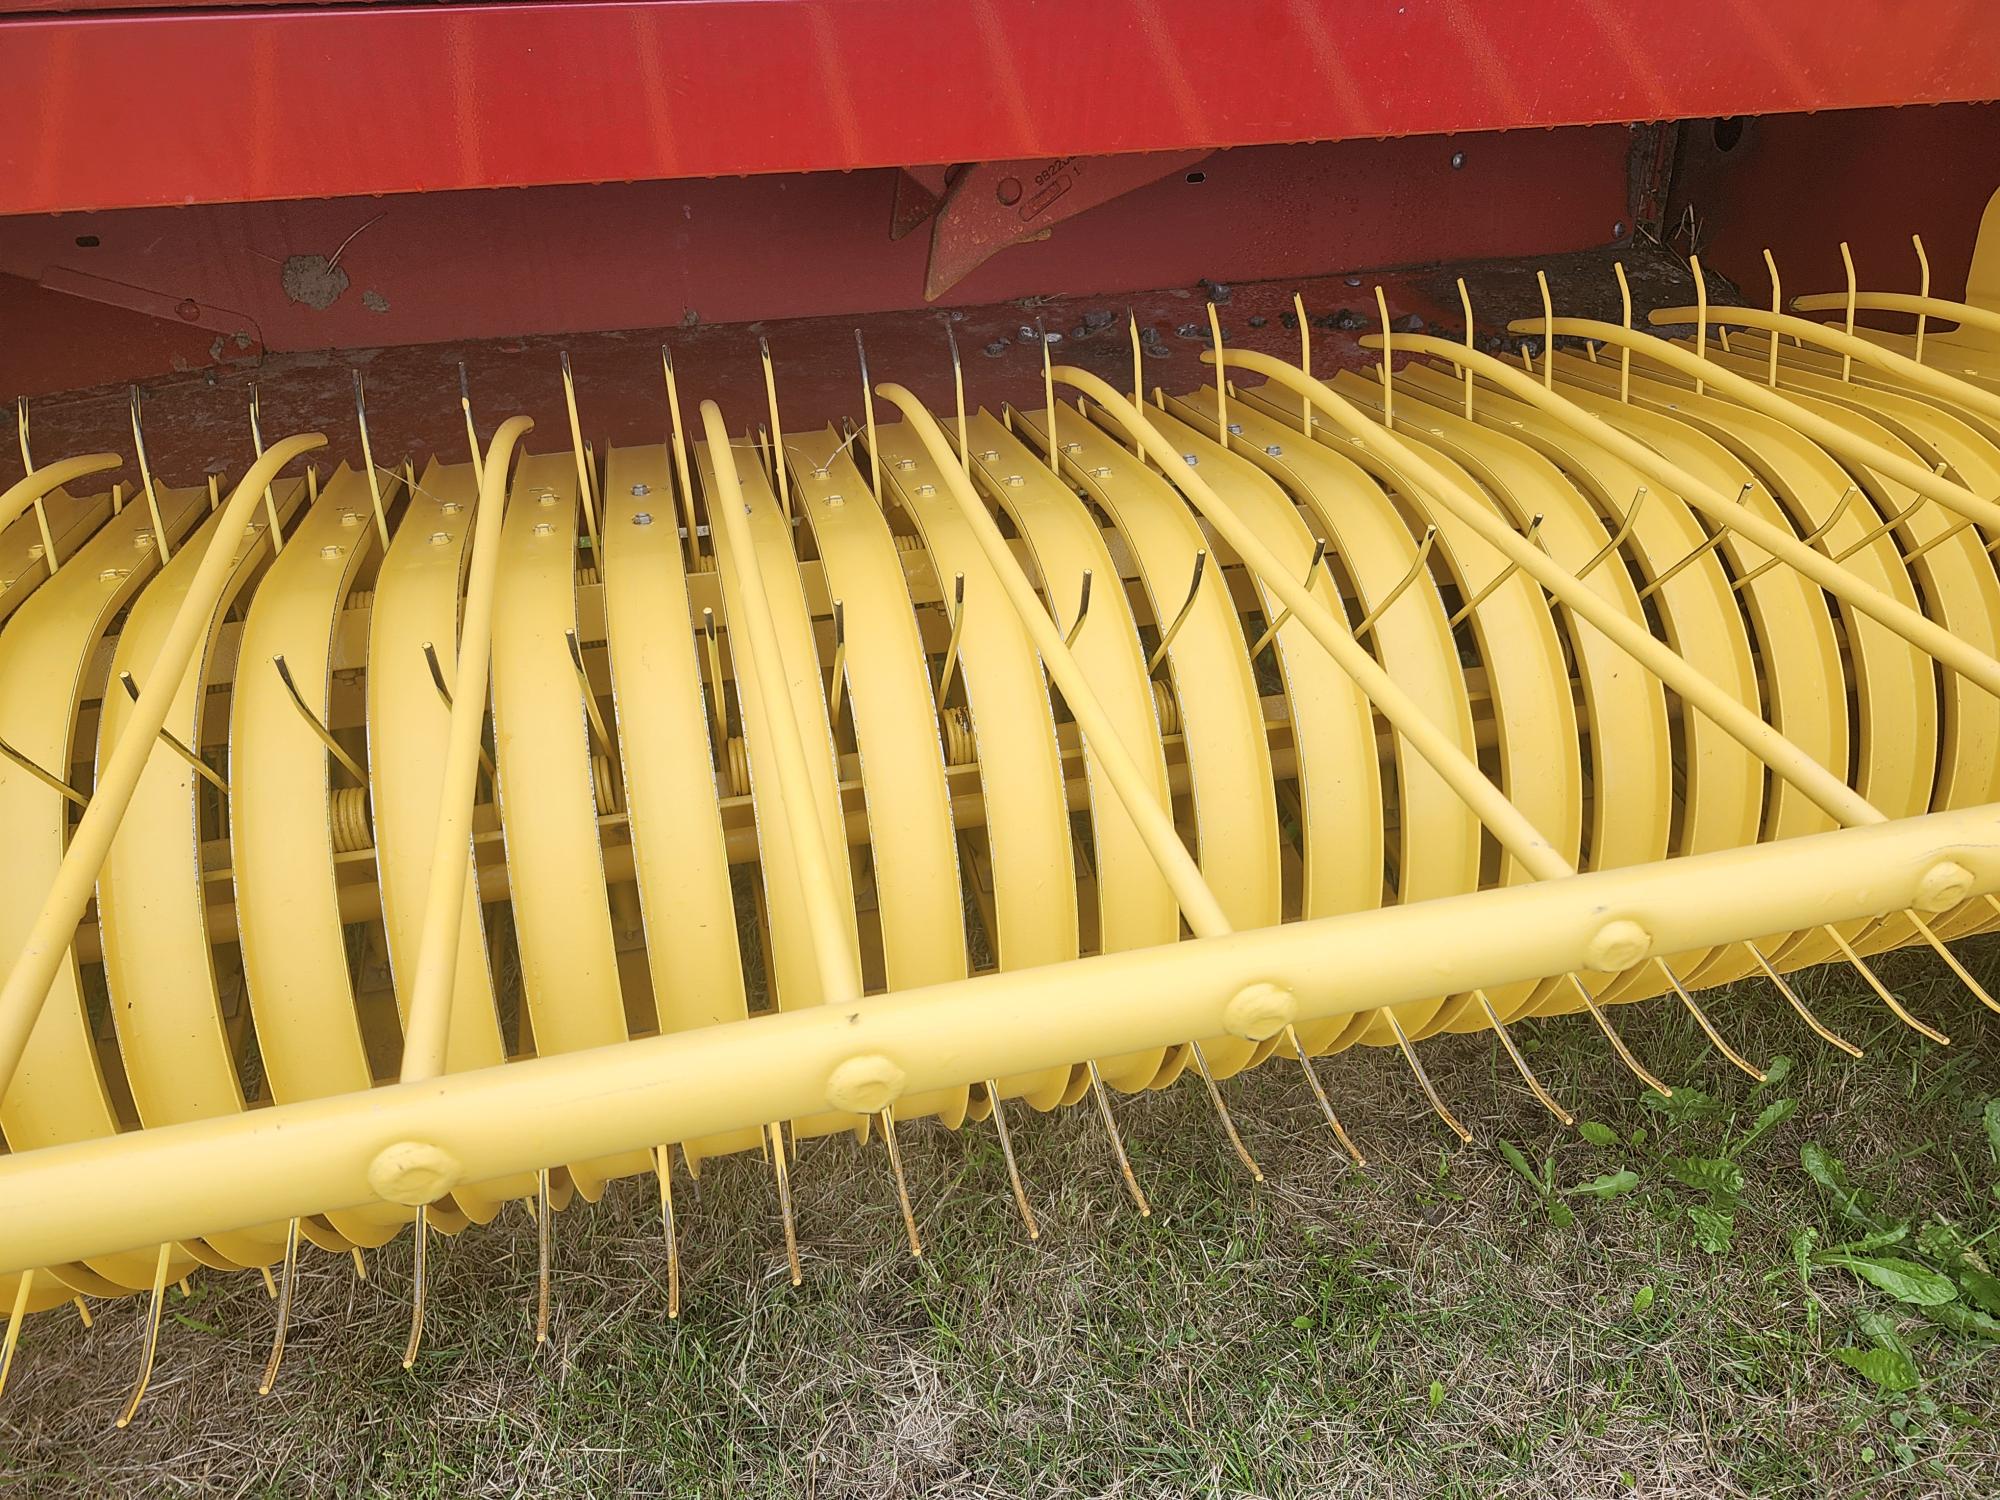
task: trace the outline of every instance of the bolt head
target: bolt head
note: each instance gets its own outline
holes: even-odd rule
[[[1224,1009],[1223,1020],[1225,1029],[1232,1035],[1249,1040],[1261,1041],[1275,1035],[1296,1018],[1297,999],[1288,987],[1269,982],[1256,982],[1245,987],[1229,1000]]]
[[[874,1114],[893,1103],[902,1091],[906,1078],[905,1071],[891,1059],[880,1054],[865,1054],[845,1060],[829,1076],[826,1092],[827,1102],[833,1109],[861,1114]]]
[[[368,1165],[367,1175],[370,1186],[383,1200],[415,1206],[431,1203],[446,1193],[459,1181],[462,1166],[451,1154],[435,1144],[405,1141],[386,1146]]]
[[[1586,950],[1586,964],[1598,972],[1617,973],[1633,967],[1646,957],[1652,945],[1652,936],[1637,922],[1620,918],[1605,923],[1591,939]]]
[[[647,526],[652,524],[653,518],[650,512],[638,512],[633,515],[632,524],[639,526]]]

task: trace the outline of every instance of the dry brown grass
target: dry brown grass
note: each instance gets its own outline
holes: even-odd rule
[[[1926,1383],[1907,1395],[1882,1394],[1831,1357],[1867,1313],[1908,1312],[1837,1271],[1800,1285],[1789,1246],[1803,1226],[1842,1237],[1827,1200],[1799,1168],[1800,1143],[1820,1140],[1898,1214],[1946,1216],[1970,1237],[1998,1223],[1981,1108],[1994,1091],[2000,1034],[1932,960],[1893,963],[1905,999],[1960,1040],[1931,1049],[1834,975],[1812,980],[1817,1005],[1871,1052],[1855,1065],[1814,1044],[1767,991],[1715,997],[1713,1009],[1752,1055],[1792,1054],[1798,1113],[1741,1157],[1747,1181],[1729,1254],[1700,1250],[1659,1154],[1712,1151],[1768,1100],[1706,1050],[1686,1017],[1656,1002],[1617,1017],[1644,1058],[1718,1100],[1717,1112],[1676,1125],[1643,1106],[1586,1021],[1522,1028],[1544,1077],[1584,1115],[1651,1136],[1645,1150],[1606,1153],[1541,1114],[1492,1046],[1474,1037],[1427,1044],[1432,1075],[1479,1140],[1463,1149],[1431,1117],[1393,1056],[1335,1058],[1324,1073],[1372,1164],[1359,1174],[1333,1149],[1295,1072],[1274,1066],[1227,1089],[1270,1182],[1254,1190],[1225,1148],[1196,1085],[1122,1104],[1121,1119],[1157,1213],[1142,1221],[1125,1206],[1091,1116],[1017,1119],[1016,1138],[1046,1234],[1031,1247],[1012,1216],[991,1127],[904,1129],[928,1254],[906,1256],[883,1152],[840,1139],[806,1144],[795,1178],[806,1285],[788,1286],[767,1170],[754,1157],[714,1163],[684,1203],[687,1310],[677,1325],[665,1317],[665,1266],[650,1183],[620,1184],[598,1208],[559,1219],[554,1336],[539,1356],[532,1345],[534,1234],[524,1214],[434,1247],[430,1333],[416,1371],[398,1368],[407,1315],[407,1242],[373,1256],[366,1285],[340,1260],[309,1252],[279,1391],[255,1396],[272,1316],[257,1277],[200,1278],[192,1302],[171,1299],[153,1389],[131,1430],[110,1430],[136,1361],[139,1301],[101,1306],[94,1332],[57,1313],[32,1321],[0,1420],[0,1486],[22,1494],[1002,1496],[1029,1495],[1990,1495],[2000,1490],[1993,1347],[1904,1316]],[[1629,1158],[1645,1185],[1616,1201],[1572,1199],[1578,1222],[1561,1230],[1494,1147],[1504,1137],[1572,1184]],[[2000,968],[2000,948],[1967,945],[1983,974]]]

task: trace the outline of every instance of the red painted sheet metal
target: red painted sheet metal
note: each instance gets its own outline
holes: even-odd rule
[[[0,220],[0,330],[29,317],[28,297],[5,298],[8,276],[48,306],[29,322],[39,336],[0,337],[0,393],[47,390],[150,372],[154,345],[63,338],[63,310],[92,298],[251,340],[204,334],[198,343],[228,362],[269,350],[346,348],[597,329],[677,327],[912,307],[922,302],[928,235],[888,236],[895,172],[878,171],[149,209]],[[1003,249],[946,294],[949,305],[1294,276],[1449,258],[1516,256],[1608,244],[1626,234],[1628,129],[1598,128],[1246,148],[1206,157],[1195,182],[1179,171],[1058,225],[1048,239]]]
[[[11,126],[0,138],[0,213],[828,169],[1993,98],[2000,95],[2000,7],[1987,0],[1541,0],[1527,6],[1465,0],[957,0],[583,0],[561,4],[353,5],[30,14],[0,19],[0,88]]]

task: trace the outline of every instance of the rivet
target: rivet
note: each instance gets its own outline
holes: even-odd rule
[[[993,449],[986,449],[979,452],[979,458],[984,462],[996,462],[999,456],[998,451]]]
[[[319,555],[322,559],[329,560],[336,559],[343,555],[344,549],[337,545],[329,544],[323,546],[319,551]]]
[[[1010,487],[1020,487],[1024,485],[1025,481],[1023,475],[1016,473],[1005,477],[1004,483]]]
[[[447,544],[451,539],[450,534],[444,531],[435,531],[428,536],[430,544],[436,546]]]
[[[1198,465],[1199,460],[1198,455],[1192,452],[1186,452],[1181,455],[1186,465],[1192,467]]]
[[[916,468],[916,461],[909,457],[901,457],[893,461],[894,467],[899,471],[907,472]]]
[[[630,492],[633,497],[644,497],[650,493],[650,487],[644,482],[632,484]]]
[[[1113,471],[1109,466],[1094,466],[1089,472],[1093,477],[1101,479],[1110,477]]]
[[[537,502],[543,506],[554,506],[556,499],[556,494],[551,490],[544,489],[537,494]]]
[[[440,509],[443,514],[450,515],[458,513],[462,508],[461,502],[454,500],[446,500],[441,502]]]
[[[534,525],[533,530],[533,534],[538,535],[551,535],[554,529],[552,524],[547,522],[539,522]]]
[[[1232,422],[1227,425],[1227,431],[1232,435],[1241,436],[1244,430],[1241,424],[1236,422]]]
[[[339,516],[339,524],[344,527],[358,526],[360,519],[359,511],[349,509],[341,512]]]
[[[826,503],[831,507],[843,507],[845,502],[842,494],[836,492],[834,493],[829,493],[825,498]]]
[[[925,482],[916,486],[915,494],[920,497],[931,497],[937,493],[935,485]]]
[[[648,526],[652,524],[653,518],[650,512],[638,512],[633,515],[632,524],[639,526]]]
[[[101,570],[98,576],[101,582],[113,582],[128,576],[130,569],[111,567]]]
[[[1265,446],[1264,450],[1268,456],[1277,457],[1282,456],[1283,452],[1282,446],[1276,443],[1272,443]]]

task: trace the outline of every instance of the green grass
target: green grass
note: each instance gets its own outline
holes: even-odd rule
[[[2000,1491],[1995,1359],[1968,1287],[2000,1240],[1988,1101],[2000,1091],[2000,1029],[1934,959],[1905,953],[1883,963],[1905,1003],[1955,1037],[1949,1049],[1924,1043],[1839,972],[1804,975],[1800,988],[1824,1019],[1868,1050],[1854,1063],[1814,1040],[1766,985],[1704,997],[1726,1036],[1753,1058],[1790,1057],[1790,1072],[1761,1088],[1721,1060],[1671,1000],[1618,1010],[1614,1019],[1643,1059],[1678,1087],[1672,1103],[1649,1103],[1582,1017],[1519,1027],[1537,1071],[1590,1129],[1566,1131],[1532,1101],[1491,1041],[1469,1036],[1425,1044],[1431,1076],[1477,1139],[1463,1147],[1433,1118],[1397,1057],[1370,1049],[1324,1062],[1324,1079],[1371,1165],[1355,1172],[1329,1138],[1295,1069],[1275,1063],[1225,1089],[1269,1181],[1255,1188],[1228,1151],[1197,1083],[1120,1104],[1120,1119],[1155,1215],[1130,1210],[1092,1114],[1014,1115],[1016,1142],[1045,1235],[1031,1246],[1013,1215],[992,1127],[903,1129],[927,1255],[907,1256],[883,1151],[844,1139],[805,1143],[794,1177],[806,1281],[788,1285],[768,1169],[754,1157],[711,1163],[696,1194],[682,1178],[686,1314],[670,1323],[653,1186],[635,1181],[557,1222],[554,1334],[539,1356],[533,1344],[534,1230],[520,1212],[433,1248],[431,1318],[417,1369],[399,1368],[408,1314],[408,1242],[372,1255],[366,1284],[340,1259],[307,1252],[286,1364],[274,1396],[255,1396],[273,1316],[257,1277],[199,1277],[191,1303],[171,1298],[152,1390],[131,1430],[110,1429],[136,1364],[139,1300],[101,1306],[91,1333],[60,1312],[31,1321],[0,1417],[0,1489],[26,1494],[773,1495],[1990,1495]],[[1861,1278],[1941,1296],[1901,1261],[1952,1290],[1952,1303],[1929,1311]],[[2000,946],[1969,942],[1963,953],[1983,977],[2000,970]]]

